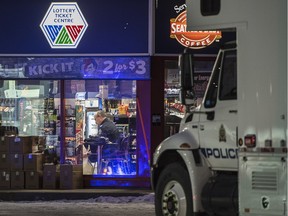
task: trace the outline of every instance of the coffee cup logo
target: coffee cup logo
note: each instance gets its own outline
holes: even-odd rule
[[[186,23],[187,18],[186,15],[186,11],[184,11],[178,15],[175,19],[171,19],[170,22],[170,36],[171,38],[175,38],[179,43],[186,47],[193,49],[199,49],[204,48],[210,45],[215,41],[221,39],[222,35],[221,36],[221,31],[186,31],[187,26]]]

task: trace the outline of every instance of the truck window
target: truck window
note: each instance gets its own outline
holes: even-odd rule
[[[201,14],[204,16],[208,16],[215,15],[219,14],[220,10],[220,0],[201,0],[201,6],[200,4],[201,10]]]
[[[219,93],[219,100],[236,100],[237,98],[237,70],[236,51],[234,50],[232,51],[227,51],[225,52],[223,60],[221,77]]]
[[[218,85],[219,77],[220,69],[221,71],[222,54],[218,57],[217,65],[215,67],[215,71],[212,76],[211,79],[207,92],[204,103],[204,107],[206,108],[210,108],[215,107],[217,100]]]

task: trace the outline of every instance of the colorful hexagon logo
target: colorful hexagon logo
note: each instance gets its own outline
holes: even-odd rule
[[[88,26],[88,25],[77,3],[75,2],[53,2],[50,6],[43,19],[40,25],[40,27],[44,34],[52,49],[53,48],[76,48],[81,40]]]

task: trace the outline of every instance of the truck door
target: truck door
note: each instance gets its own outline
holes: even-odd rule
[[[222,52],[218,57],[214,69],[203,103],[201,110],[203,114],[200,115],[199,132],[202,151],[204,155],[212,166],[212,169],[218,169],[237,170],[237,147],[236,140],[237,118],[237,71],[236,50],[230,49]]]

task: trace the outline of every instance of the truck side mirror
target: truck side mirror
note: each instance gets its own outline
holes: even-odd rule
[[[191,53],[185,52],[179,56],[179,61],[178,61],[180,72],[181,85],[180,98],[181,103],[185,105],[191,105],[194,103],[195,95],[193,89],[193,75],[194,71],[193,62],[193,56]]]

